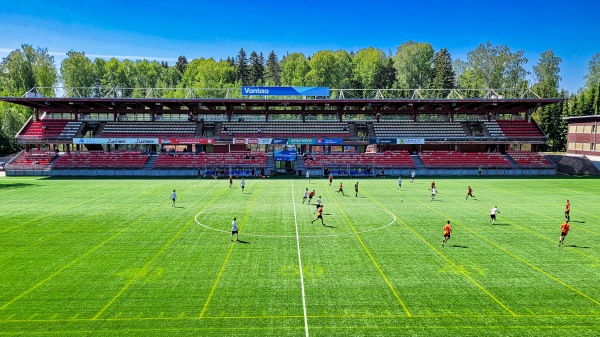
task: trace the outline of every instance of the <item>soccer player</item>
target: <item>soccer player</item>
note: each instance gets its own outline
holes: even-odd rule
[[[315,190],[313,190],[309,193],[308,198],[308,203],[309,205],[311,201],[315,194]]]
[[[329,176],[329,186],[330,186],[332,185],[333,177],[332,173],[330,173]]]
[[[234,217],[231,225],[232,227],[230,240],[233,241],[233,236],[235,233],[236,239],[236,241],[239,241],[238,234],[239,236],[238,231],[239,231],[237,226],[236,217]]]
[[[568,220],[566,220],[561,226],[561,234],[559,240],[559,247],[564,244],[564,239],[567,235],[571,227]]]
[[[325,225],[323,221],[323,205],[321,205],[318,210],[317,217],[316,219],[312,220],[311,224],[312,223],[315,223],[313,222],[319,219],[321,220],[322,225]]]
[[[452,232],[450,221],[448,220],[446,225],[443,228],[444,234],[444,238],[442,242],[442,248],[445,244],[450,238],[451,230]]]
[[[319,196],[316,203],[316,208],[314,212],[313,211],[313,215],[322,205],[322,203],[321,196]]]
[[[233,177],[231,174],[229,177],[229,186],[231,189],[233,181]]]
[[[497,206],[495,206],[491,209],[490,214],[490,221],[492,225],[495,223],[496,219],[496,214],[499,213]]]
[[[309,191],[307,187],[304,192],[303,197],[302,203],[304,204],[304,203],[308,197]]]
[[[567,222],[570,221],[570,203],[568,199],[566,201],[566,206],[564,215]]]
[[[242,178],[240,183],[241,189],[241,193],[244,193],[245,183],[244,178]]]
[[[338,192],[337,190],[338,194],[340,192],[343,193],[341,194],[345,196],[343,189],[343,185],[341,181],[340,184]]]
[[[310,184],[310,175],[308,169],[306,172],[306,183]]]
[[[435,181],[432,181],[430,185],[430,189],[432,189],[436,187]]]
[[[414,169],[411,173],[411,178],[410,183],[413,183],[414,181],[414,179],[416,175],[416,171]]]
[[[468,187],[468,191],[467,195],[465,199],[467,200],[470,195],[473,198],[475,198],[473,194],[472,193],[472,189],[469,185]]]
[[[356,182],[355,187],[355,197],[359,196],[358,195],[359,187],[358,182]]]
[[[174,189],[171,195],[172,205],[172,207],[177,207],[175,206],[176,200],[176,192]]]
[[[437,190],[434,186],[431,190],[431,201],[434,201],[434,199],[437,193]]]
[[[399,177],[398,180],[398,189],[400,189],[402,184],[402,177]]]

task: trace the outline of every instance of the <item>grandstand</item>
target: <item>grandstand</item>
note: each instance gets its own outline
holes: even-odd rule
[[[448,98],[444,99],[414,98],[288,98],[187,98],[183,99],[91,97],[0,97],[2,101],[33,108],[35,114],[25,124],[16,137],[17,141],[25,146],[25,151],[7,164],[7,175],[65,175],[110,174],[163,175],[196,175],[231,174],[243,176],[297,173],[307,169],[314,174],[325,174],[325,168],[339,175],[368,176],[385,169],[390,174],[405,174],[411,169],[421,174],[472,174],[480,167],[489,169],[490,174],[554,174],[557,168],[537,151],[548,139],[531,119],[531,112],[537,107],[561,102],[561,99],[537,98],[497,98],[487,95],[481,98]],[[526,152],[513,152],[515,148],[532,150]]]

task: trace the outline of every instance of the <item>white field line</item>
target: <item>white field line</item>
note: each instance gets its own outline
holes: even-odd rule
[[[298,255],[299,270],[302,292],[302,299],[304,319],[306,337],[309,337],[309,332],[308,325],[306,304],[305,293],[305,289],[303,275],[303,268],[301,259],[300,242],[300,238],[298,230],[297,215],[295,204],[295,201],[293,185],[293,180],[290,180],[292,197],[294,212],[294,219],[296,234],[297,251]]]

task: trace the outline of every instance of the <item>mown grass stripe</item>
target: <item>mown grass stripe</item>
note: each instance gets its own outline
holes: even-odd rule
[[[526,260],[515,253],[508,250],[501,246],[495,242],[480,234],[466,226],[459,224],[461,222],[451,221],[456,225],[466,230],[472,234],[487,242],[498,249],[507,254],[531,268],[535,270],[544,275],[550,279],[553,280],[597,305],[600,306],[600,302],[558,278],[559,277],[554,276]],[[416,199],[410,198],[419,204],[431,210],[436,213],[449,219],[453,219],[445,214],[431,207]]]
[[[418,239],[432,250],[439,256],[451,265],[472,283],[495,302],[512,316],[519,316],[501,301],[482,285],[466,273],[463,269],[458,266],[451,260],[445,255],[436,248],[413,229],[407,222],[403,220],[400,216],[396,215],[396,216],[401,222],[405,228],[415,235]],[[376,199],[369,194],[370,193],[362,192],[384,209],[389,210]]]
[[[338,209],[341,213],[351,229],[354,232],[355,236],[362,247],[369,257],[371,261],[379,273],[394,296],[397,300],[408,317],[412,316],[406,305],[394,287],[385,273],[379,265],[374,257],[352,224],[350,220],[342,209],[330,190],[331,189],[325,189],[333,201]]]
[[[204,304],[199,316],[200,319],[203,318],[206,311],[214,294],[222,276],[235,246],[235,242],[231,243],[222,265],[218,273],[215,281]],[[242,227],[244,226],[249,215],[250,211],[262,189],[262,185],[256,190],[252,199],[240,224],[239,230],[241,231]]]

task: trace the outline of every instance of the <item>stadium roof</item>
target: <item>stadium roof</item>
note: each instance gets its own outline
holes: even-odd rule
[[[415,113],[444,114],[448,113],[469,114],[477,114],[491,112],[513,114],[522,112],[542,106],[563,102],[563,98],[512,98],[488,99],[484,98],[466,99],[356,99],[303,99],[205,98],[174,99],[164,98],[71,98],[61,97],[55,98],[33,97],[0,97],[0,101],[12,103],[51,113],[56,112],[98,113],[156,113],[177,114],[193,112],[199,114],[222,114],[226,113],[255,114],[325,113],[362,114],[376,113],[387,114],[410,114]]]

